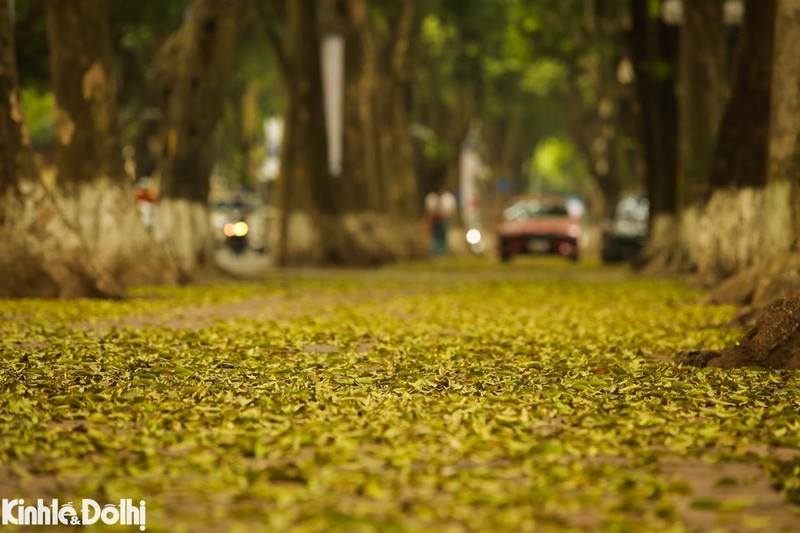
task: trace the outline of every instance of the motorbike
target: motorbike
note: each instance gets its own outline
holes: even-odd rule
[[[247,238],[249,231],[249,227],[244,216],[233,216],[229,221],[224,224],[223,228],[223,232],[225,236],[225,245],[236,255],[240,255],[244,253],[248,246],[248,242]]]

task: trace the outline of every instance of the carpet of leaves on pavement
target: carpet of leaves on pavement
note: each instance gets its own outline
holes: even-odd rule
[[[502,265],[476,261],[447,261],[365,272],[331,271],[274,274],[257,283],[181,288],[137,288],[127,301],[0,301],[0,497],[148,501],[147,531],[685,531],[792,531],[800,524],[789,503],[800,491],[800,379],[793,374],[751,370],[723,371],[682,367],[669,361],[678,351],[731,345],[741,332],[727,327],[734,308],[700,305],[701,294],[680,281],[635,278],[624,271],[541,260]],[[756,491],[753,471],[773,485]]]

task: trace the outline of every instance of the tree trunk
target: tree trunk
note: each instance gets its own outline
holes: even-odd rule
[[[723,16],[723,3],[714,0],[684,2],[684,21],[681,29],[680,44],[680,159],[679,185],[681,205],[687,206],[708,197],[708,183],[717,135],[726,97],[724,65],[725,30]]]
[[[334,178],[329,173],[320,63],[320,33],[308,28],[318,28],[318,3],[287,0],[285,6],[287,17],[287,43],[285,55],[276,34],[271,38],[282,63],[288,90],[279,198],[281,217],[277,264],[375,264],[416,254],[423,246],[414,243],[418,225],[415,215],[418,210],[406,106],[404,77],[411,14],[405,8],[395,31],[401,36],[388,42],[395,45],[390,56],[394,58],[390,68],[381,70],[376,33],[372,27],[372,9],[366,1],[330,2],[322,5],[323,31],[342,31],[345,38],[345,117],[343,174]]]
[[[704,280],[713,283],[752,268],[768,270],[773,259],[786,255],[792,243],[789,186],[778,181],[768,184],[770,128],[772,98],[773,52],[775,46],[776,0],[752,1],[746,3],[745,19],[735,56],[731,95],[722,120],[710,176],[711,198],[704,208],[697,224],[684,215],[684,241],[694,243],[697,271]]]
[[[755,228],[738,227],[733,231],[753,234],[762,241],[773,238],[776,233],[786,232],[795,240],[793,254],[772,245],[766,252],[778,256],[772,265],[760,264],[725,281],[712,294],[714,298],[739,293],[736,303],[748,304],[741,316],[759,315],[756,323],[731,350],[692,352],[682,357],[689,364],[727,368],[751,366],[773,369],[800,370],[800,257],[797,252],[797,241],[800,231],[798,224],[800,177],[800,127],[796,118],[800,115],[800,57],[797,52],[800,48],[800,0],[779,0],[776,9],[774,61],[771,84],[772,93],[769,156],[769,181],[765,191],[756,191],[765,195],[778,194],[779,203],[763,215],[766,222]],[[727,238],[740,238],[730,231]],[[789,209],[790,214],[780,212]]]
[[[776,0],[749,0],[746,5],[744,24],[736,55],[731,94],[722,121],[710,178],[711,188],[717,189],[729,186],[740,187],[763,187],[767,181],[767,170],[774,40]]]
[[[101,0],[79,0],[67,2],[47,0],[47,16],[53,90],[57,100],[56,119],[58,142],[56,156],[59,184],[66,189],[75,189],[78,185],[91,183],[100,177],[122,182],[124,172],[118,134],[115,84],[111,67],[111,43],[107,17],[107,3]]]
[[[443,175],[439,177],[439,182],[435,184],[434,191],[444,186],[449,189],[455,188],[459,182],[460,160],[460,150],[469,133],[471,126],[477,118],[479,111],[479,103],[475,83],[457,88],[457,95],[458,100],[455,108],[451,110],[448,123],[444,129],[445,133],[442,139],[450,148]]]
[[[24,121],[19,89],[9,0],[0,0],[0,297],[21,297],[25,296],[54,297],[121,296],[124,288],[112,277],[99,268],[70,221],[64,219],[63,214],[39,179]]]
[[[0,195],[17,188],[21,177],[31,180],[35,173],[30,144],[24,122],[18,83],[13,26],[10,17],[10,0],[0,0]],[[9,206],[0,204],[0,210]],[[4,220],[0,212],[0,221]]]
[[[165,254],[156,246],[140,218],[129,179],[125,174],[119,149],[115,86],[111,63],[111,44],[106,11],[107,3],[101,0],[76,0],[68,2],[48,0],[46,4],[51,70],[56,107],[58,191],[53,197],[66,220],[79,234],[99,267],[124,284],[131,283],[172,281],[174,273]]]
[[[567,98],[570,106],[568,113],[570,131],[580,152],[584,154],[589,168],[590,177],[600,194],[601,200],[590,207],[593,215],[597,217],[609,216],[620,193],[620,186],[616,170],[617,159],[615,155],[616,149],[616,136],[611,115],[614,111],[606,116],[599,110],[605,106],[615,107],[612,98],[605,98],[603,83],[597,79],[593,80],[595,88],[600,91],[598,101],[595,107],[599,109],[595,113],[584,100],[580,86],[579,73],[571,67],[567,82],[568,86]],[[595,78],[600,76],[595,73]]]
[[[27,228],[21,221],[23,208],[20,196],[25,185],[34,183],[36,171],[24,120],[18,84],[13,28],[10,16],[10,0],[0,0],[0,297],[19,296],[57,296],[60,289],[57,282],[44,269],[43,258],[28,249]]]
[[[287,28],[287,56],[289,65],[287,98],[284,122],[285,126],[282,150],[280,189],[279,195],[281,215],[279,252],[275,262],[280,265],[324,262],[326,257],[320,232],[323,218],[335,217],[336,211],[333,182],[328,167],[326,127],[324,120],[323,93],[320,68],[320,42],[316,1],[301,2],[286,0]]]
[[[416,178],[414,171],[413,150],[409,126],[409,97],[410,81],[409,77],[410,49],[416,0],[400,0],[395,25],[392,29],[386,53],[387,71],[383,74],[384,85],[382,93],[385,99],[382,136],[383,152],[389,163],[388,183],[389,207],[391,213],[401,218],[414,219],[419,215],[421,208],[418,204],[418,198]]]
[[[231,74],[244,4],[241,0],[225,3],[212,0],[195,0],[191,6],[188,18],[176,35],[172,36],[159,53],[158,64],[161,105],[165,121],[162,159],[160,165],[160,196],[156,222],[157,238],[165,243],[174,255],[183,278],[190,278],[197,269],[208,268],[213,265],[212,252],[213,242],[209,224],[208,201],[211,174],[215,159],[215,130],[222,113],[224,96]]]
[[[636,79],[636,86],[641,120],[639,145],[643,152],[645,183],[650,206],[650,223],[648,244],[640,260],[648,269],[656,271],[683,269],[686,265],[686,254],[679,237],[677,169],[678,161],[678,106],[675,92],[676,84],[678,45],[677,29],[667,26],[658,14],[651,16],[649,8],[651,3],[638,0],[631,0],[631,10],[633,25],[631,35],[631,50]]]
[[[522,123],[519,95],[514,95],[513,103],[509,103],[507,115],[487,120],[481,123],[481,135],[486,162],[494,179],[513,180],[516,190],[527,190],[527,179],[523,182],[521,174],[522,166],[520,162],[520,157],[522,142]],[[530,139],[525,139],[524,145],[526,149],[530,149],[531,144]],[[489,197],[482,199],[492,203],[493,194],[489,190]]]
[[[591,30],[598,45],[594,54],[595,70],[593,74],[595,91],[597,99],[595,117],[598,127],[593,144],[596,163],[600,167],[595,169],[598,179],[597,186],[603,193],[605,204],[604,212],[608,217],[612,214],[621,193],[624,164],[622,152],[622,130],[621,111],[623,99],[623,88],[617,77],[617,70],[627,44],[625,34],[621,31],[623,16],[621,5],[612,0],[596,0],[594,8],[595,24]]]
[[[660,215],[674,216],[677,208],[676,179],[677,153],[677,124],[676,120],[677,102],[675,95],[675,69],[677,54],[676,30],[667,26],[659,17],[652,18],[648,11],[649,3],[638,0],[631,0],[632,18],[633,22],[631,47],[636,79],[641,118],[641,137],[640,141],[644,154],[647,189],[651,207],[651,217],[656,218]]]
[[[251,184],[254,171],[253,149],[257,145],[259,137],[258,132],[261,126],[259,122],[259,104],[260,92],[255,82],[251,81],[246,84],[244,91],[234,104],[237,110],[239,141],[238,145],[239,157],[238,181],[243,188]]]
[[[800,53],[800,0],[779,0],[776,23],[776,40],[772,86],[772,114],[770,136],[769,182],[786,182],[790,183],[794,250],[800,252]]]
[[[381,171],[380,163],[378,127],[376,119],[376,106],[378,98],[377,51],[369,6],[365,0],[354,0],[346,3],[345,42],[345,131],[343,177],[346,184],[348,201],[344,205],[348,211],[386,210],[385,177]]]

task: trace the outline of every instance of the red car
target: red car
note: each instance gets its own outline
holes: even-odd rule
[[[504,211],[503,220],[499,226],[497,242],[500,259],[505,262],[510,260],[515,254],[559,255],[576,261],[580,258],[579,241],[583,231],[579,216],[572,216],[563,200],[521,200]]]

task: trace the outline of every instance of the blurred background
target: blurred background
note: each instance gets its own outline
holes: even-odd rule
[[[33,272],[52,279],[47,290],[64,293],[64,283],[105,293],[134,281],[189,281],[208,268],[245,261],[255,270],[269,266],[368,265],[447,254],[475,254],[506,261],[522,254],[554,254],[576,261],[594,257],[610,262],[635,259],[661,269],[699,272],[711,281],[726,277],[765,257],[791,250],[798,238],[797,194],[798,66],[792,55],[798,41],[797,1],[565,0],[151,0],[3,0],[4,77],[6,134],[4,189],[34,197],[18,185],[26,179],[47,190],[50,198],[27,202],[28,214],[15,213],[7,196],[4,220],[37,220],[48,201],[57,205],[55,223],[25,226],[24,233],[57,242],[53,252],[11,238],[3,267],[20,287]],[[65,263],[104,283],[71,280],[52,272],[52,263]],[[729,228],[747,227],[732,240]]]

